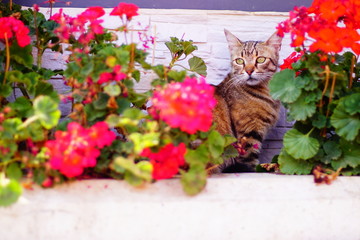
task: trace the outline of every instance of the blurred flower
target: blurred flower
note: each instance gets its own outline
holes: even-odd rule
[[[148,148],[144,149],[140,156],[149,158],[150,162],[153,166],[153,171],[152,175],[154,179],[165,179],[173,177],[174,175],[178,173],[179,167],[184,166],[185,162],[184,156],[186,152],[186,147],[184,143],[181,143],[177,146],[175,146],[171,143],[163,147],[157,152],[153,152]]]
[[[139,15],[137,11],[138,11],[138,9],[137,5],[129,3],[125,3],[121,2],[123,3],[119,3],[119,5],[114,8],[110,14],[110,15],[122,17],[124,15],[126,16],[127,20],[131,20],[132,18],[133,17]]]
[[[18,44],[20,47],[24,47],[30,44],[31,42],[30,36],[28,35],[30,31],[29,30],[23,23],[23,22],[12,17],[4,17],[0,18],[0,40],[4,43],[8,40],[10,45],[14,39],[16,39]]]
[[[68,131],[56,131],[55,136],[55,140],[48,140],[45,145],[47,147],[50,158],[49,162],[51,167],[58,170],[67,177],[74,177],[82,174],[84,168],[89,167],[94,167],[96,164],[96,159],[100,154],[100,149],[105,146],[109,146],[116,137],[114,133],[109,130],[107,124],[104,122],[99,122],[88,129],[84,128],[79,124],[75,122],[68,123]]]
[[[199,78],[199,79],[187,77],[182,83],[178,82],[169,83],[165,88],[158,88],[151,99],[153,104],[150,114],[154,117],[164,121],[172,127],[175,128],[179,128],[183,131],[193,135],[197,131],[208,131],[212,123],[212,109],[216,106],[216,101],[214,97],[214,88],[206,83],[204,78]]]

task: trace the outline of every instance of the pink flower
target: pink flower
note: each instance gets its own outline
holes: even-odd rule
[[[75,122],[68,123],[68,131],[56,131],[55,136],[55,140],[48,140],[45,145],[47,147],[50,158],[50,164],[51,168],[58,170],[67,177],[74,177],[82,174],[84,168],[96,166],[96,159],[100,154],[100,149],[105,146],[109,146],[116,137],[114,133],[108,130],[108,125],[104,122],[99,122],[88,129],[83,128],[81,125]]]
[[[144,149],[140,156],[149,158],[150,162],[153,166],[153,171],[152,175],[154,179],[165,179],[173,177],[174,175],[178,173],[179,167],[184,166],[185,162],[184,156],[186,152],[186,147],[184,143],[181,143],[177,146],[175,146],[171,143],[163,147],[157,152],[153,152],[148,148]]]
[[[107,72],[101,73],[98,81],[96,82],[99,84],[101,84],[113,81],[120,81],[126,78],[127,76],[125,73],[121,72],[121,65],[115,65],[113,69],[113,72]]]
[[[214,97],[214,88],[206,83],[204,78],[197,79],[187,77],[184,82],[181,83],[177,82],[171,83],[162,89],[156,89],[152,98],[153,105],[150,114],[154,117],[164,121],[172,127],[175,128],[179,128],[183,131],[193,135],[197,131],[208,131],[212,123],[212,109],[216,106],[216,101]]]
[[[133,17],[139,15],[137,11],[138,11],[138,7],[134,4],[122,3],[124,2],[120,3],[119,4],[119,5],[114,8],[110,14],[111,15],[116,16],[120,16],[121,18],[124,14],[126,16],[127,20],[131,20],[132,18]]]
[[[8,40],[11,45],[11,42],[15,39],[16,39],[18,44],[20,47],[24,47],[30,44],[31,42],[30,36],[28,35],[30,31],[29,30],[23,23],[23,22],[12,17],[3,17],[1,18],[0,19],[0,40],[4,43],[6,42],[6,38]]]

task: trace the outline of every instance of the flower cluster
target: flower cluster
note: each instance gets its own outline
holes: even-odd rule
[[[115,16],[119,16],[121,19],[124,15],[128,21],[132,19],[132,17],[139,15],[138,12],[138,6],[134,4],[129,3],[125,3],[121,2],[119,5],[114,8],[110,14],[110,15]]]
[[[96,164],[96,159],[100,154],[100,149],[111,144],[115,139],[115,134],[109,130],[107,124],[104,122],[98,122],[88,129],[84,128],[79,124],[75,122],[68,123],[68,131],[56,131],[54,140],[47,141],[45,146],[47,147],[50,158],[50,166],[54,169],[58,170],[67,177],[73,177],[81,175],[85,167],[94,167]]]
[[[9,42],[10,45],[14,38],[15,39],[16,39],[18,44],[20,47],[24,47],[30,44],[31,40],[29,35],[29,29],[25,26],[23,22],[12,17],[4,17],[0,18],[0,41],[3,41],[3,43]]]
[[[85,46],[92,40],[93,40],[96,34],[103,34],[104,30],[101,24],[104,21],[98,18],[102,17],[105,13],[102,7],[90,7],[76,17],[71,17],[63,13],[62,9],[50,19],[53,20],[60,25],[55,31],[62,42],[68,42],[72,39],[77,40],[81,44]],[[85,53],[87,50],[85,47]]]
[[[304,53],[303,51],[299,52],[293,52],[285,59],[284,60],[283,64],[278,67],[282,70],[287,69],[293,69],[292,64],[298,61],[299,60],[300,60]]]
[[[171,143],[163,147],[157,152],[152,152],[150,148],[145,148],[141,154],[141,156],[149,158],[150,162],[153,166],[153,170],[152,174],[153,178],[158,180],[163,179],[170,178],[177,174],[181,166],[185,165],[185,161],[184,156],[186,152],[186,147],[184,143],[181,143],[177,146],[175,146]]]
[[[358,33],[360,18],[360,2],[356,0],[315,0],[309,8],[303,7],[297,7],[292,11],[291,11],[287,20],[279,24],[278,28],[278,32],[281,36],[285,33],[291,33],[292,43],[292,47],[298,47],[310,42],[309,50],[313,52],[320,50],[326,53],[336,53],[340,52],[345,48],[351,48],[356,54],[360,54],[360,34]]]
[[[113,81],[120,81],[126,78],[127,76],[125,73],[121,72],[122,67],[120,66],[122,65],[115,65],[113,69],[113,72],[107,72],[101,73],[98,81],[96,82],[99,84],[107,83]]]
[[[193,135],[197,131],[208,131],[212,123],[212,109],[216,106],[216,101],[214,97],[214,88],[206,83],[204,78],[199,78],[199,79],[187,77],[183,82],[174,82],[169,84],[164,88],[158,89],[154,93],[152,100],[153,105],[149,112],[153,117],[164,121],[172,127],[175,128],[179,128],[183,131]]]

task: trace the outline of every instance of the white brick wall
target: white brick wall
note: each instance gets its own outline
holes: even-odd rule
[[[132,24],[134,29],[139,29],[139,23],[144,27],[150,25],[150,35],[156,36],[156,43],[150,51],[149,61],[155,64],[168,64],[170,60],[170,54],[164,43],[172,37],[184,38],[186,40],[193,40],[199,49],[193,54],[204,59],[208,68],[207,82],[214,84],[218,84],[227,74],[230,68],[229,55],[226,41],[223,30],[225,28],[232,32],[242,40],[261,40],[265,41],[271,34],[275,32],[277,24],[282,21],[287,17],[287,13],[273,12],[253,12],[231,11],[203,10],[175,10],[153,9],[140,9],[140,15],[133,18]],[[283,135],[291,124],[285,121],[285,111],[282,110],[280,119],[275,129],[269,133],[268,139],[264,142],[264,150],[260,160],[263,162],[269,162],[274,154],[278,153],[282,145],[281,142]],[[59,55],[49,54],[44,55],[44,66],[52,68],[58,68],[64,66],[64,57]],[[108,16],[104,18],[104,26],[110,28],[117,28],[120,24],[120,20],[116,17],[106,15]],[[280,62],[291,53],[290,43],[289,38],[284,38],[282,49],[280,55]],[[148,79],[152,77],[150,73],[145,76],[146,80],[137,86],[138,91],[149,89],[149,83]],[[84,10],[79,8],[67,8],[63,11],[69,15],[75,16]],[[68,106],[63,106],[63,114],[67,114],[70,110]],[[134,34],[129,38],[136,42],[138,34]],[[62,84],[56,84],[57,88],[61,90]],[[119,41],[124,41],[124,37],[120,35]],[[112,9],[105,9],[108,14]],[[43,12],[48,15],[48,11],[44,9]],[[57,12],[56,8],[53,12]],[[182,64],[186,65],[186,61]]]

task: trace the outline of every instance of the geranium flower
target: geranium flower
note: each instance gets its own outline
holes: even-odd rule
[[[88,129],[84,128],[79,124],[75,122],[68,123],[68,131],[56,131],[55,136],[55,140],[48,140],[45,145],[47,147],[50,158],[50,164],[51,168],[59,170],[63,174],[68,177],[73,177],[81,175],[84,168],[96,166],[96,159],[100,154],[100,149],[111,144],[116,137],[114,133],[109,130],[107,124],[104,122],[99,122]]]
[[[115,65],[113,69],[113,72],[107,72],[101,73],[98,82],[97,80],[98,84],[101,84],[113,81],[120,81],[126,78],[127,76],[125,73],[121,72],[121,65]]]
[[[158,88],[151,99],[153,104],[150,114],[154,117],[164,121],[172,127],[175,128],[179,128],[183,131],[193,135],[197,131],[208,131],[212,123],[212,109],[216,106],[216,101],[214,97],[214,88],[206,83],[204,78],[197,79],[187,77],[183,83],[178,82],[170,83],[164,88]]]
[[[59,27],[54,31],[63,42],[69,42],[70,38],[78,40],[82,45],[86,45],[95,38],[95,34],[103,34],[103,26],[100,24],[104,21],[98,18],[104,16],[105,12],[102,7],[90,7],[76,17],[71,17],[63,13],[63,9],[60,9],[59,13],[54,14],[50,19],[58,23]],[[75,51],[81,52],[88,51],[88,48],[79,48]]]
[[[23,22],[12,17],[2,17],[4,18],[0,18],[0,41],[1,39],[4,43],[6,42],[5,38],[11,45],[11,42],[15,39],[16,39],[18,44],[20,47],[24,47],[30,44],[31,40],[30,36],[27,34],[29,34],[29,30],[23,23]]]
[[[303,51],[299,52],[294,52],[289,55],[285,60],[284,58],[284,63],[278,67],[282,70],[285,69],[293,69],[292,64],[298,61],[299,60],[300,60],[304,53],[303,52]]]
[[[309,49],[312,52],[320,50],[326,53],[336,53],[340,52],[345,48],[351,48],[356,54],[360,54],[359,48],[360,34],[357,32],[360,27],[360,2],[356,0],[315,0],[309,8],[303,7],[295,7],[293,12],[291,11],[287,20],[279,24],[278,28],[278,35],[284,35],[284,33],[290,33],[293,47],[303,46],[306,44],[310,44]]]
[[[119,5],[114,8],[110,14],[110,15],[114,16],[118,16],[121,17],[124,15],[126,16],[127,20],[131,20],[132,18],[133,17],[139,15],[137,11],[138,11],[138,6],[134,4],[129,3],[125,3],[121,2],[123,3],[119,3]]]
[[[178,173],[179,167],[184,166],[185,162],[184,156],[186,152],[186,147],[184,143],[181,143],[177,146],[175,146],[171,143],[163,147],[157,152],[153,152],[148,148],[144,149],[140,156],[149,158],[151,163],[153,167],[152,177],[157,180],[161,179],[165,179],[173,177],[174,175]]]

